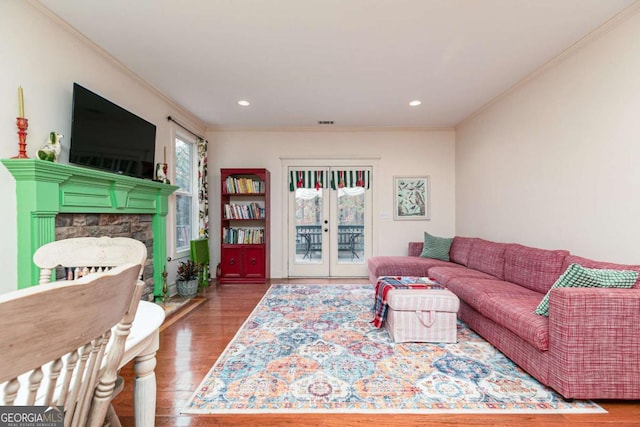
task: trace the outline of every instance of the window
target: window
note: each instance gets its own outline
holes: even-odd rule
[[[190,241],[195,238],[198,223],[197,218],[197,164],[196,145],[194,140],[191,140],[181,135],[176,134],[175,143],[175,169],[176,185],[180,187],[175,193],[176,207],[175,251],[177,255],[190,249]]]

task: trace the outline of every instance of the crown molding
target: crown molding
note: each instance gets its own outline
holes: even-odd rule
[[[519,89],[523,87],[549,70],[557,66],[564,61],[575,54],[583,48],[600,38],[636,14],[640,12],[640,0],[636,1],[582,38],[553,58],[501,93],[460,121],[453,129],[457,129],[467,123]]]
[[[285,155],[278,158],[282,161],[296,161],[311,162],[315,162],[319,160],[329,160],[333,161],[340,160],[351,161],[355,160],[364,161],[375,161],[383,159],[381,156],[363,156],[343,155]]]
[[[299,127],[231,127],[221,126],[219,127],[211,126],[206,129],[207,132],[326,132],[330,133],[353,132],[353,133],[360,132],[430,132],[455,131],[455,127],[430,127],[426,126],[422,127],[386,127],[382,126],[378,127],[374,126],[368,127],[335,127],[327,128],[315,126]]]
[[[100,46],[91,40],[67,22],[61,18],[49,9],[38,0],[26,0],[33,8],[51,20],[59,27],[75,38],[80,41],[127,76],[138,83],[168,104],[181,116],[188,117],[187,121],[202,129],[206,129],[205,123],[197,119],[191,112],[174,100],[166,95],[158,89],[129,68]]]

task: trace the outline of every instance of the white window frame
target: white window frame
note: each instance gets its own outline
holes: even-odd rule
[[[172,183],[177,185],[176,176],[176,147],[178,139],[190,145],[192,162],[191,167],[192,174],[191,179],[191,192],[185,192],[180,188],[175,191],[173,199],[173,217],[171,222],[172,226],[172,257],[175,259],[186,258],[190,256],[190,248],[188,244],[186,247],[178,247],[177,224],[177,196],[181,194],[190,195],[192,200],[191,207],[191,232],[190,241],[199,237],[199,223],[198,178],[198,159],[197,142],[194,136],[176,130],[173,134],[172,143],[172,156],[173,162],[172,171],[173,179]]]

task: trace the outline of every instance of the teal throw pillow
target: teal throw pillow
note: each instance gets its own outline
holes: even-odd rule
[[[445,261],[450,261],[449,254],[450,248],[454,238],[445,238],[433,236],[426,232],[424,234],[424,242],[421,257],[437,259]]]
[[[553,285],[551,289],[562,287],[572,287],[576,288],[580,287],[603,288],[632,288],[638,277],[638,272],[634,271],[626,270],[596,269],[590,269],[574,263],[569,266]],[[549,290],[536,309],[535,313],[540,315],[549,316]]]

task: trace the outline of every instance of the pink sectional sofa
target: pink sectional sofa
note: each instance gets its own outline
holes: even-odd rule
[[[575,256],[564,250],[545,250],[514,244],[497,243],[476,238],[454,237],[449,254],[451,262],[420,257],[422,242],[409,242],[409,256],[385,256],[371,257],[368,261],[371,282],[375,284],[378,277],[384,275],[428,276],[442,283],[460,298],[458,317],[522,368],[542,383],[553,388],[566,398],[585,399],[640,399],[640,279],[629,289],[579,288],[556,288],[551,291],[548,317],[537,315],[534,311],[544,296],[561,274],[574,262],[588,268],[598,268],[640,271],[640,265],[626,265],[606,263]]]

